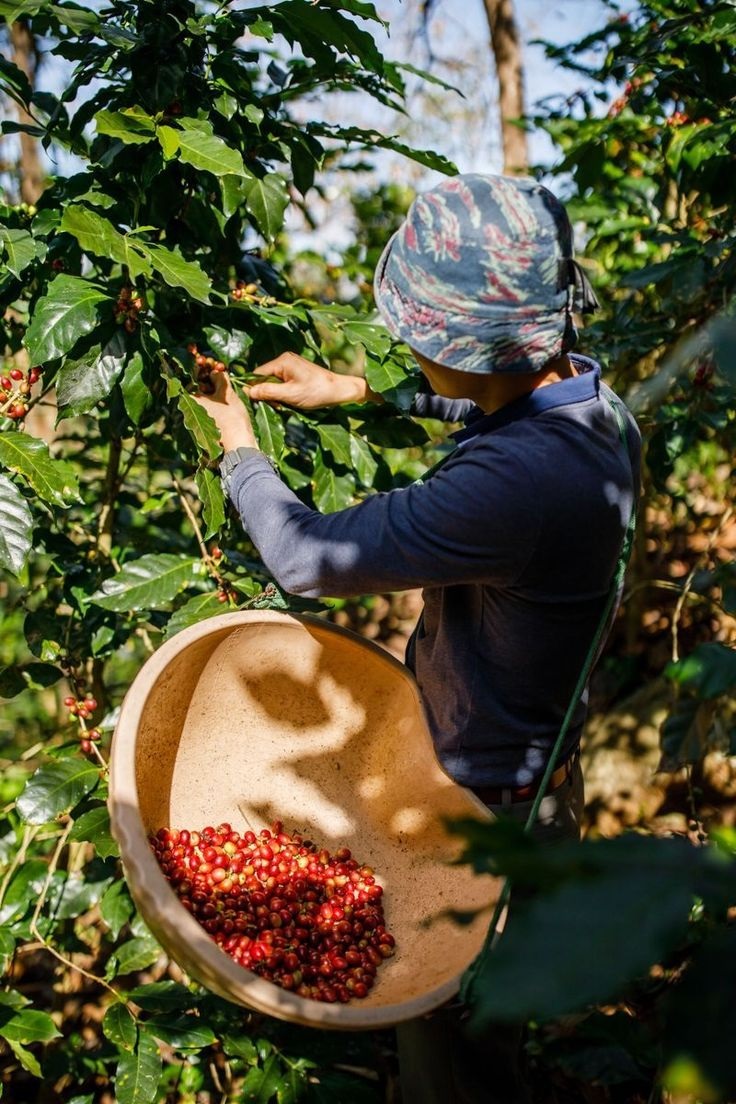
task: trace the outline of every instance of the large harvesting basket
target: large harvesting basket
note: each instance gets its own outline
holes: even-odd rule
[[[195,978],[228,1000],[297,1023],[334,1029],[373,1029],[422,1015],[455,995],[462,973],[479,951],[501,881],[472,874],[470,867],[449,865],[461,846],[444,828],[443,817],[491,817],[476,797],[452,781],[437,764],[415,681],[403,666],[374,645],[319,618],[264,611],[240,611],[217,616],[186,629],[164,644],[142,667],[123,703],[112,746],[110,797],[112,823],[135,903],[168,954]],[[321,1003],[284,990],[246,970],[225,954],[177,900],[149,847],[146,836],[163,826],[194,829],[227,821],[238,831],[258,830],[277,819],[331,850],[347,845],[361,862],[372,865],[383,887],[387,927],[396,935],[397,953],[379,969],[376,984],[366,999],[343,1004]],[[472,923],[461,927],[442,913],[450,908],[483,909]]]

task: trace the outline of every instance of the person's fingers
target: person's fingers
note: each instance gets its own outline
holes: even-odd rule
[[[281,402],[291,402],[292,390],[287,383],[281,384],[265,383],[261,384],[251,385],[247,390],[249,398],[256,401]]]
[[[278,377],[280,379],[285,379],[289,364],[287,358],[289,354],[283,354],[275,359],[255,367],[253,370],[254,375],[268,376],[270,375]]]

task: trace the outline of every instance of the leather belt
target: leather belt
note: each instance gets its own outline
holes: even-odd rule
[[[486,805],[499,805],[532,800],[538,792],[541,778],[524,786],[518,787],[505,787],[491,786],[469,787],[474,794]],[[569,779],[580,756],[580,751],[578,747],[565,762],[555,769],[550,778],[547,790],[548,794]]]

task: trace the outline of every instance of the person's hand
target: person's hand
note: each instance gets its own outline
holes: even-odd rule
[[[235,392],[226,372],[214,372],[209,380],[214,390],[211,394],[198,393],[193,397],[217,424],[223,449],[227,452],[239,447],[259,448],[252,426],[247,408]]]
[[[254,375],[278,377],[279,382],[253,383],[245,389],[251,400],[285,404],[304,410],[309,410],[340,405],[347,403],[362,403],[368,401],[380,401],[380,397],[371,391],[363,378],[355,376],[336,374],[290,351],[254,369]]]

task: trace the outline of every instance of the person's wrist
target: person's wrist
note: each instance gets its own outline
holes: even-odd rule
[[[252,429],[250,426],[245,426],[242,424],[230,426],[226,425],[221,427],[221,436],[220,438],[224,452],[230,452],[240,447],[259,448],[258,442]]]
[[[367,402],[378,402],[382,401],[380,396],[371,390],[364,377],[347,375],[340,377],[341,385],[341,403],[350,403],[363,404]]]

